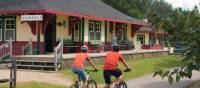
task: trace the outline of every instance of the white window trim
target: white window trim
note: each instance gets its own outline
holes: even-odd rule
[[[10,39],[8,40],[6,40],[6,32],[5,34],[6,30],[14,30],[14,34],[13,32],[14,36],[14,40],[13,38],[11,41],[15,41],[15,33],[16,25],[14,23],[15,27],[14,29],[6,29],[6,21],[9,20],[14,20],[15,23],[15,19],[13,18],[6,18],[5,20],[5,24],[4,29],[5,27],[4,34],[4,40],[6,41],[10,41]]]

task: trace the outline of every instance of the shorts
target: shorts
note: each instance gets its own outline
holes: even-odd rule
[[[80,68],[73,67],[72,70],[74,73],[78,75],[81,81],[85,81],[86,79],[86,73],[84,69]]]
[[[111,76],[113,76],[117,78],[121,76],[122,75],[122,71],[121,70],[117,68],[116,70],[104,70],[103,75],[104,75],[104,79],[106,84],[110,84],[111,82]]]

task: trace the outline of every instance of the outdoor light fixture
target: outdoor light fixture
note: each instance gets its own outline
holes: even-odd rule
[[[66,25],[66,21],[61,21],[63,22],[59,21],[57,24],[60,28],[62,25],[65,29]]]

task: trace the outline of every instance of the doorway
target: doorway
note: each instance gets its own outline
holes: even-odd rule
[[[45,52],[45,53],[49,53],[54,51],[54,47],[56,44],[56,17],[53,17],[51,21],[47,24],[47,26],[45,30],[44,37]]]

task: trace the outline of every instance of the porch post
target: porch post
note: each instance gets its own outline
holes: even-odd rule
[[[38,21],[36,21],[36,26],[37,38],[37,54],[40,54],[40,31],[38,25]]]
[[[107,32],[108,26],[107,25],[107,21],[105,21],[105,34],[104,45],[106,45],[107,41]]]
[[[82,20],[81,24],[82,22],[82,32],[81,30],[82,34],[82,38],[81,36],[82,40],[81,38],[82,42],[82,45],[84,45],[84,33],[85,29],[84,31],[85,25],[84,27],[85,23],[84,20],[86,19],[82,18],[81,22]]]

